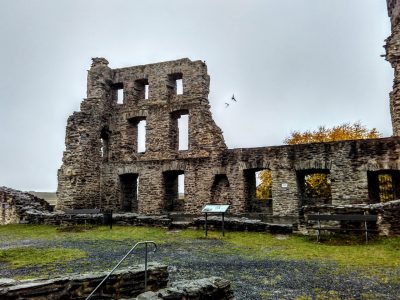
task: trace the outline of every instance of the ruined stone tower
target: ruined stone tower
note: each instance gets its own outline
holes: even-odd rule
[[[94,58],[88,74],[87,87],[87,98],[81,103],[81,112],[75,112],[68,120],[66,135],[66,150],[63,157],[63,164],[58,174],[58,208],[102,207],[125,211],[135,211],[156,213],[166,209],[176,209],[182,205],[193,206],[193,202],[200,203],[210,195],[200,192],[204,189],[198,181],[197,177],[207,177],[209,165],[218,165],[217,159],[226,148],[221,130],[212,119],[208,100],[209,86],[209,78],[206,65],[200,61],[180,60],[148,65],[117,69],[109,69],[107,60],[103,58]],[[183,115],[188,115],[188,150],[179,151],[178,119]],[[177,175],[189,172],[185,178],[185,186],[188,193],[184,203],[176,199]],[[138,152],[138,125],[140,121],[146,121],[146,150],[142,153]],[[118,103],[118,90],[123,90],[123,103]],[[177,84],[181,79],[183,91],[178,93]],[[137,193],[142,196],[139,203]],[[168,186],[167,190],[162,188]]]
[[[387,0],[388,13],[390,18],[391,24],[391,34],[386,41],[386,60],[390,62],[394,70],[394,77],[393,90],[390,94],[390,109],[392,122],[393,132],[393,136],[400,136],[400,1],[396,0]]]

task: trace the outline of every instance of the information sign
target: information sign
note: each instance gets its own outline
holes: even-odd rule
[[[202,213],[225,213],[229,209],[229,205],[216,205],[208,204],[204,206],[202,210]]]
[[[222,232],[223,236],[225,235],[224,226],[224,216],[227,211],[228,210],[230,205],[225,204],[225,205],[210,204],[206,204],[203,208],[201,212],[205,214],[205,234],[207,237],[208,231],[207,222],[207,218],[208,214],[221,214],[222,216]]]

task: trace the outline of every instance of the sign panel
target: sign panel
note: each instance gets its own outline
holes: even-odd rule
[[[228,210],[230,205],[216,205],[208,204],[204,206],[202,210],[202,213],[224,213]]]

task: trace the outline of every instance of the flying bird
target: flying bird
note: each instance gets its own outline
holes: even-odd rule
[[[225,106],[226,104],[225,108],[229,107],[229,103],[226,103],[225,101]]]
[[[237,102],[237,99],[236,101],[235,97],[233,93],[231,100]]]

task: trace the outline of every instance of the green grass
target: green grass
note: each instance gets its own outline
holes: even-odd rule
[[[335,262],[340,266],[353,266],[363,268],[379,267],[384,268],[400,268],[400,237],[389,238],[383,237],[374,239],[366,246],[361,239],[347,238],[336,238],[316,244],[314,237],[291,235],[284,239],[278,239],[273,235],[266,233],[242,232],[228,232],[223,239],[219,231],[210,231],[208,239],[219,239],[224,241],[222,246],[213,246],[208,250],[222,254],[236,254],[247,258],[258,259],[314,260]],[[135,241],[152,240],[160,244],[167,243],[179,243],[196,239],[205,239],[204,231],[191,229],[173,232],[162,228],[150,227],[114,226],[112,230],[105,226],[92,228],[82,232],[62,232],[54,226],[12,225],[0,226],[0,240],[31,240],[38,239],[51,240],[55,239],[64,240],[112,240],[116,241],[127,240]]]
[[[147,240],[152,239],[160,243],[162,242],[166,235],[166,229],[151,227],[118,226],[114,226],[112,230],[105,226],[95,227],[87,227],[85,231],[84,225],[82,225],[82,231],[75,231],[67,232],[60,230],[57,230],[61,227],[44,225],[5,225],[0,227],[0,239],[7,240],[7,239],[18,240],[32,239],[55,240],[53,239],[62,240],[123,240],[127,239],[140,240]]]
[[[10,267],[14,269],[23,267],[32,266],[42,266],[47,264],[56,263],[66,263],[66,262],[86,257],[86,253],[84,251],[77,249],[53,248],[45,248],[45,249],[29,247],[22,248],[0,249],[0,262],[8,263]]]
[[[300,236],[292,235],[283,240],[276,239],[273,235],[261,233],[249,233],[231,232],[225,240],[235,246],[237,251],[248,257],[252,257],[256,259],[273,258],[301,260],[326,260],[333,261],[342,266],[354,266],[367,268],[372,266],[387,267],[400,267],[400,238],[379,238],[372,241],[367,245],[359,242],[355,243],[350,239],[338,244],[339,239],[324,243],[315,243],[315,237]]]

